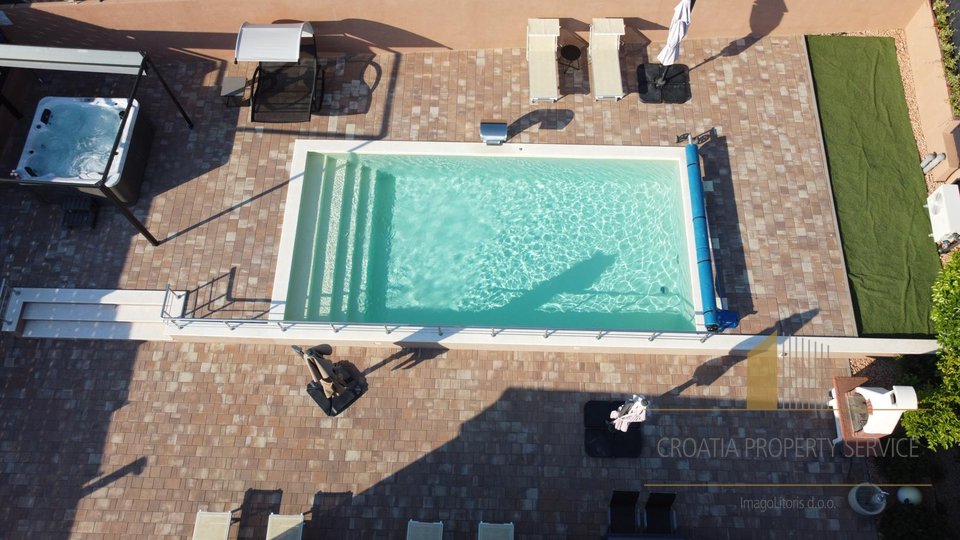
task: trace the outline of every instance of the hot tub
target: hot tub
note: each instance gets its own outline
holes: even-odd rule
[[[60,198],[74,194],[78,191],[95,196],[104,197],[100,189],[94,187],[101,178],[128,103],[127,98],[98,98],[44,97],[39,103],[20,160],[14,172],[17,177],[33,181],[29,186],[42,190],[44,195]],[[105,184],[124,204],[131,205],[137,202],[152,135],[152,129],[141,111],[138,102],[134,100]]]

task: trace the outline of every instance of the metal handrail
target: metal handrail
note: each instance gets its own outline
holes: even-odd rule
[[[182,316],[176,317],[169,313],[168,308],[171,295],[176,298],[182,298],[186,296],[187,292],[178,292],[172,288],[172,287],[169,283],[165,285],[163,298],[161,306],[161,319],[165,321],[174,319],[183,318]]]
[[[246,326],[266,327],[275,325],[282,333],[297,328],[330,328],[335,334],[347,329],[363,331],[382,331],[387,334],[403,330],[416,331],[426,329],[436,329],[438,335],[462,333],[471,334],[487,334],[494,338],[499,336],[538,335],[545,339],[553,337],[594,336],[596,340],[620,337],[646,337],[649,341],[698,338],[702,342],[716,334],[711,332],[675,332],[667,333],[660,331],[638,330],[582,329],[549,329],[529,327],[467,327],[454,325],[375,323],[353,323],[334,321],[299,321],[268,319],[243,319],[179,317],[172,316],[167,309],[169,294],[180,296],[168,285],[165,289],[165,295],[161,317],[165,323],[174,325],[180,330],[192,325],[207,326],[223,325],[233,331]]]
[[[7,321],[4,317],[6,312],[7,304],[11,293],[15,292],[13,288],[8,287],[6,278],[0,281],[0,322],[4,323],[13,322],[11,321]]]

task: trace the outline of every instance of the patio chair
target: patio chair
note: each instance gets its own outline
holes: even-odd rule
[[[671,506],[676,498],[676,493],[651,493],[646,502],[643,513],[644,533],[655,534],[673,534],[677,528],[677,524],[676,515]]]
[[[258,61],[251,85],[251,120],[255,122],[308,122],[314,109],[318,68],[312,26],[308,23],[272,24],[261,25],[244,22],[238,34],[234,61]],[[302,44],[303,38],[309,38],[309,47]]]
[[[623,85],[619,55],[621,39],[625,32],[624,20],[620,18],[597,18],[592,20],[590,28],[590,45],[588,49],[590,62],[591,78],[595,100],[608,99],[618,100],[624,97]]]
[[[317,60],[312,54],[304,53],[298,63],[260,63],[254,73],[252,85],[251,112],[251,120],[255,122],[277,123],[286,122],[308,122],[314,109],[317,73]]]
[[[406,538],[408,540],[442,540],[443,534],[443,522],[420,522],[411,519],[408,523]]]
[[[480,521],[478,532],[478,540],[513,540],[514,536],[514,527],[513,523],[488,523]]]
[[[633,534],[638,532],[638,521],[637,504],[640,494],[636,491],[614,491],[609,504],[608,525],[607,535],[620,534]]]
[[[226,540],[228,537],[232,520],[232,512],[208,512],[198,509],[192,540]]]
[[[304,518],[303,514],[287,515],[282,515],[272,513],[269,515],[266,535],[266,540],[300,540],[302,536],[304,522]]]
[[[559,99],[559,68],[557,60],[558,42],[560,31],[559,19],[529,19],[527,27],[527,49],[526,53],[528,65],[530,99],[532,104],[541,101],[549,101],[554,102]]]

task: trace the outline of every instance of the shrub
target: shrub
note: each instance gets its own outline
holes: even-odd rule
[[[960,354],[960,257],[952,257],[950,261],[944,266],[933,286],[933,307],[931,316],[941,347],[941,353],[948,353],[954,355]]]
[[[950,23],[955,15],[950,9],[947,0],[935,0],[932,4],[935,19],[945,73],[945,77],[949,88],[951,106],[954,116],[960,116],[960,77],[957,73],[958,63],[960,56],[953,43],[954,32]]]
[[[902,418],[902,424],[908,436],[923,440],[929,449],[934,450],[940,448],[947,449],[960,444],[960,398],[955,391],[942,387],[930,390],[921,390],[919,397],[920,410],[905,412]]]
[[[905,504],[896,504],[887,508],[881,516],[879,528],[879,536],[884,540],[893,540],[909,538],[950,538],[952,533],[947,521],[944,517],[938,514],[927,507],[922,505],[917,506]]]
[[[934,457],[934,452],[928,449],[920,448],[916,456],[899,455],[898,453],[885,453],[873,460],[885,482],[895,484],[908,484],[925,483],[938,480],[943,477],[943,469]]]
[[[898,361],[899,373],[897,377],[898,384],[914,386],[916,388],[929,388],[937,386],[941,380],[938,369],[938,363],[939,357],[935,354],[929,354],[925,355],[911,355],[899,357]]]
[[[923,385],[924,380],[929,380],[920,366],[913,366],[920,372],[915,374],[920,379],[919,398],[920,410],[907,412],[903,417],[903,426],[910,437],[924,440],[927,446],[932,449],[953,447],[960,444],[960,256],[954,256],[941,271],[932,288],[933,305],[931,314],[939,345],[936,376],[931,384]]]

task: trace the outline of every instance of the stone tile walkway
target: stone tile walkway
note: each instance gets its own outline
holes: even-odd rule
[[[712,183],[707,202],[721,280],[731,308],[743,314],[742,332],[757,333],[779,327],[783,332],[812,335],[855,335],[855,323],[837,234],[802,37],[776,37],[752,44],[711,40],[684,42],[684,56],[692,65],[693,100],[683,105],[643,105],[637,99],[634,67],[646,58],[647,49],[628,43],[622,65],[629,95],[620,102],[595,102],[589,92],[589,69],[571,70],[562,77],[563,99],[551,105],[527,103],[525,58],[522,49],[436,52],[327,59],[326,97],[322,112],[305,124],[250,124],[247,109],[224,108],[216,86],[222,75],[250,75],[254,66],[228,65],[224,74],[210,64],[180,64],[164,68],[198,127],[189,132],[156,81],[147,79],[140,98],[157,131],[142,196],[134,210],[164,244],[152,249],[113,209],[103,208],[96,231],[63,231],[57,209],[40,205],[17,188],[1,187],[0,209],[7,218],[0,224],[3,264],[0,274],[19,286],[161,288],[168,283],[183,289],[203,288],[197,316],[253,317],[262,314],[271,291],[292,147],[295,138],[340,138],[451,141],[476,141],[479,120],[497,117],[512,122],[513,142],[633,145],[674,145],[678,133],[716,130],[718,137],[703,146],[705,175]],[[34,87],[32,95],[103,93],[126,96],[131,81],[109,76],[105,85],[73,75],[42,73],[46,85]],[[0,164],[10,169],[20,154],[20,143],[12,142]]]
[[[0,380],[0,522],[9,538],[189,538],[197,509],[216,511],[238,509],[230,538],[263,538],[268,512],[307,513],[307,538],[401,538],[407,519],[444,520],[447,538],[474,538],[478,521],[514,521],[518,538],[598,538],[606,529],[608,500],[613,489],[652,491],[674,491],[681,532],[689,538],[808,538],[818,534],[849,538],[876,538],[873,521],[856,517],[846,504],[844,487],[647,487],[648,483],[843,483],[862,479],[864,464],[836,458],[819,445],[813,453],[750,450],[750,441],[834,437],[830,414],[806,411],[746,412],[743,408],[746,363],[730,358],[534,353],[457,352],[406,354],[387,349],[336,349],[335,359],[348,358],[367,373],[371,390],[340,417],[326,418],[304,393],[305,369],[287,347],[34,341],[5,339]],[[651,397],[655,408],[644,427],[645,447],[639,459],[594,459],[584,454],[581,409],[588,399],[621,399],[636,391]],[[847,373],[847,362],[837,362],[824,375]]]
[[[239,510],[230,538],[263,538],[267,512],[308,512],[308,536],[398,538],[407,519],[444,520],[449,537],[472,537],[479,521],[515,521],[519,538],[596,537],[604,532],[611,489],[676,491],[682,531],[690,538],[803,537],[826,534],[855,538],[875,538],[874,524],[851,515],[841,487],[780,488],[644,487],[649,482],[845,482],[863,479],[862,465],[819,454],[799,456],[660,455],[657,443],[666,436],[699,441],[727,436],[744,452],[747,438],[833,437],[831,418],[823,413],[673,410],[743,406],[745,364],[726,358],[457,351],[413,356],[386,349],[337,349],[368,372],[372,391],[339,419],[326,418],[303,393],[305,378],[299,359],[282,347],[169,344],[39,342],[2,337],[0,350],[0,522],[9,537],[189,538],[196,510]],[[116,212],[104,208],[96,231],[60,230],[58,212],[9,187],[0,188],[2,276],[18,286],[197,288],[197,315],[253,316],[270,296],[292,143],[297,137],[475,141],[478,121],[494,116],[513,122],[514,141],[585,144],[670,145],[678,133],[716,130],[718,137],[703,147],[712,234],[731,307],[744,313],[743,332],[780,330],[813,335],[851,335],[855,332],[801,37],[786,37],[733,46],[719,39],[684,44],[690,63],[713,58],[693,71],[694,100],[680,107],[638,104],[633,67],[646,57],[644,49],[627,48],[625,80],[631,93],[618,103],[592,101],[587,69],[563,75],[564,98],[553,106],[527,104],[523,50],[440,52],[330,60],[323,113],[302,125],[252,125],[245,109],[224,108],[215,85],[224,74],[251,74],[252,66],[227,66],[225,73],[205,64],[170,65],[165,70],[198,126],[188,132],[155,81],[146,82],[142,99],[157,131],[143,196],[134,210],[164,243],[151,249]],[[621,397],[645,392],[659,408],[645,427],[647,446],[639,460],[594,460],[583,455],[580,410],[587,399]],[[34,95],[127,94],[126,82],[111,76],[104,83],[47,73]],[[828,375],[848,370],[843,360],[807,387],[826,392]],[[0,166],[17,161],[18,143],[10,144]],[[792,508],[757,509],[790,500]],[[823,508],[794,508],[800,499]]]

